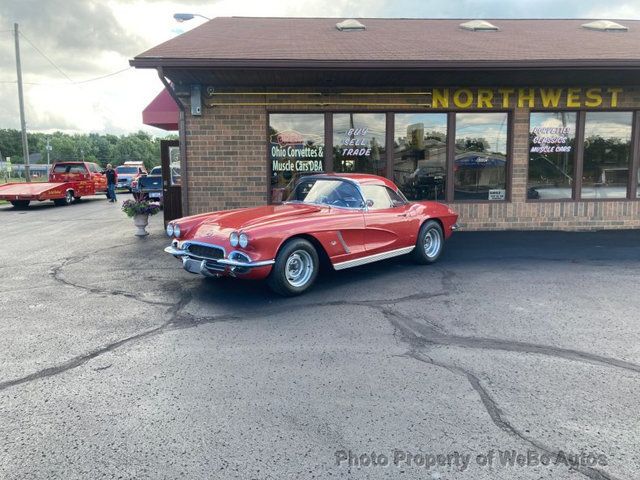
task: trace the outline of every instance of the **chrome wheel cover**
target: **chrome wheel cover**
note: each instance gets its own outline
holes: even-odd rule
[[[423,245],[425,254],[428,258],[432,258],[436,257],[439,253],[442,245],[442,239],[439,231],[435,228],[431,228],[425,233],[424,243]]]
[[[285,276],[288,283],[295,288],[305,286],[311,278],[315,268],[313,260],[310,254],[304,250],[296,250],[288,257],[285,266]]]

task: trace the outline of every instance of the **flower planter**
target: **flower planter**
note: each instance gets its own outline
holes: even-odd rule
[[[134,216],[134,224],[137,228],[135,235],[140,237],[147,236],[148,232],[146,231],[146,227],[148,224],[148,220],[149,214],[138,214]]]

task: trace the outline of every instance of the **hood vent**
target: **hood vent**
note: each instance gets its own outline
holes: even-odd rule
[[[355,19],[347,19],[343,21],[336,24],[336,28],[340,31],[355,31],[366,30],[366,26],[357,20]]]
[[[499,28],[485,20],[472,20],[467,22],[460,24],[460,28],[471,31],[498,31]]]
[[[623,32],[628,30],[627,27],[612,21],[604,20],[599,20],[591,22],[582,24],[582,28],[590,30],[605,31],[621,31]]]

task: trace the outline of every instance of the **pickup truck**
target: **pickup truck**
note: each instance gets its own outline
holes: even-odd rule
[[[142,175],[133,180],[131,184],[132,190],[134,197],[140,200],[145,200],[156,201],[162,204],[163,193],[161,168],[159,166],[152,169],[149,174]]]
[[[11,183],[0,186],[0,200],[7,200],[16,208],[26,208],[33,201],[45,201],[52,200],[57,207],[71,204],[74,200],[78,200],[83,196],[105,193],[107,189],[107,181],[97,164],[89,162],[58,162],[53,165],[49,174],[48,182],[20,183]]]
[[[157,202],[162,206],[163,204],[163,187],[162,166],[156,166],[147,174],[142,175],[134,179],[131,183],[132,191],[135,198],[141,200],[147,200]],[[179,185],[181,180],[179,164],[171,166],[171,185]]]

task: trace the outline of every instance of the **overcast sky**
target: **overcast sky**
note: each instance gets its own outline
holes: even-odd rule
[[[171,16],[177,12],[196,12],[208,17],[225,16],[289,16],[475,18],[573,18],[640,19],[640,1],[564,0],[388,0],[232,0],[175,2],[158,0],[0,0],[0,128],[19,128],[19,120],[13,39],[11,30],[14,22],[19,22],[22,34],[21,43],[27,124],[30,131],[106,132],[119,134],[143,129],[157,135],[165,134],[161,130],[144,126],[141,121],[141,111],[163,87],[154,71],[128,69],[124,72],[94,81],[84,81],[126,69],[130,58],[203,22],[197,19],[178,25]]]

